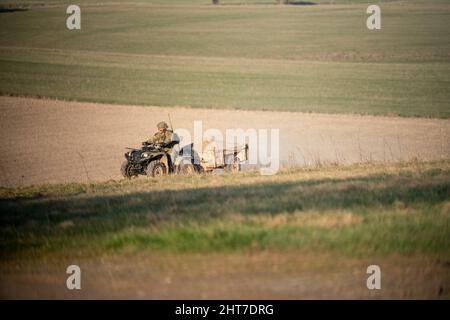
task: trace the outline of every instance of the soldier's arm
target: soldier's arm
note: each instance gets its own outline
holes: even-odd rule
[[[166,144],[170,144],[172,141],[172,133],[167,134],[165,136],[164,143]]]
[[[147,140],[149,141],[146,142],[151,143],[155,143],[156,142],[158,137],[157,138],[157,134],[154,134],[154,136]]]

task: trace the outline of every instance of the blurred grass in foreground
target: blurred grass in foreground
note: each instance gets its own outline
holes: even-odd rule
[[[87,256],[103,252],[117,253],[134,251],[200,252],[272,249],[297,249],[319,251],[330,251],[351,256],[420,253],[446,258],[450,256],[450,161],[426,163],[408,163],[385,165],[365,165],[283,170],[278,175],[267,177],[254,172],[225,175],[205,175],[189,177],[174,176],[163,179],[138,179],[130,181],[112,181],[104,183],[57,185],[0,190],[0,225],[1,253],[3,257],[25,254],[30,258],[41,254],[71,250]]]

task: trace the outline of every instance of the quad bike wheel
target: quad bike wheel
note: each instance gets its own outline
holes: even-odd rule
[[[163,176],[167,174],[167,169],[165,165],[161,162],[158,160],[157,160],[149,163],[146,169],[146,172],[147,176],[152,177],[159,177]]]
[[[124,161],[121,166],[121,173],[125,179],[126,178],[129,179],[133,177],[137,176],[137,174],[133,172],[132,167],[132,166],[128,161]]]
[[[241,171],[241,167],[240,160],[237,158],[235,158],[233,162],[234,163],[228,164],[225,167],[225,171],[235,173]]]

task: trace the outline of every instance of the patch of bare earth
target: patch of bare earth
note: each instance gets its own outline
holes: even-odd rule
[[[14,186],[49,183],[100,181],[120,178],[120,167],[126,147],[136,147],[154,133],[156,124],[162,120],[166,120],[169,112],[175,128],[185,128],[193,132],[194,121],[203,120],[203,130],[215,127],[224,133],[227,128],[280,129],[280,158],[283,163],[291,165],[313,165],[323,163],[346,164],[365,161],[386,162],[415,159],[424,160],[450,159],[450,120],[348,115],[306,114],[300,113],[201,109],[130,106],[72,102],[43,99],[8,97],[0,97],[0,132],[2,139],[0,150],[2,157],[0,161],[0,186]]]
[[[23,260],[15,262],[11,261],[0,266],[0,298],[17,298],[112,299],[130,298],[135,299],[333,299],[422,298],[449,298],[450,282],[449,261],[429,260],[423,257],[394,257],[367,260],[313,253],[291,252],[258,252],[218,254],[160,254],[144,253],[79,259],[72,257],[50,259],[44,258],[28,263]],[[82,270],[81,290],[70,291],[66,289],[66,267],[71,264],[78,264]],[[371,264],[379,265],[382,273],[381,290],[368,290],[366,284],[367,278],[366,269]]]

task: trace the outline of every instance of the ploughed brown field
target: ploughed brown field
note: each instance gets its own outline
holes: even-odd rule
[[[170,107],[112,105],[14,97],[0,97],[0,110],[1,120],[0,133],[2,137],[0,171],[0,186],[16,186],[49,183],[100,181],[120,178],[120,167],[126,147],[136,147],[154,133],[156,124],[162,120],[167,120],[170,112],[174,128],[185,128],[193,132],[194,121],[203,120],[203,129],[216,128],[225,133],[225,129],[250,128],[280,129],[280,158],[283,165],[314,165],[326,163],[348,164],[358,162],[388,162],[404,160],[434,160],[450,158],[450,120],[350,115],[313,114],[282,112],[198,109]]]

